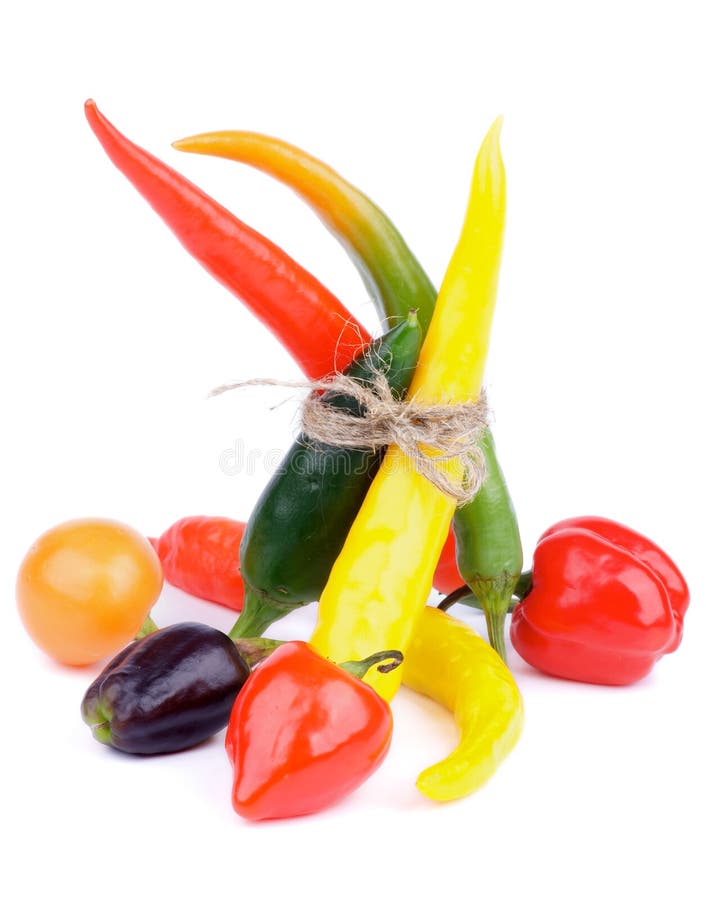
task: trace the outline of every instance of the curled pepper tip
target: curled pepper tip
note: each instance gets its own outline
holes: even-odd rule
[[[374,666],[378,672],[385,674],[391,672],[403,663],[404,659],[402,652],[398,650],[390,650],[388,651],[382,651],[371,655],[362,660],[350,660],[343,663],[339,663],[339,667],[342,668],[350,674],[359,679],[363,679],[369,669]]]

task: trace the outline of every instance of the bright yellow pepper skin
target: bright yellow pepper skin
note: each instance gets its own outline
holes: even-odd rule
[[[406,686],[435,700],[453,712],[460,734],[459,743],[450,755],[422,772],[416,782],[418,788],[425,796],[437,801],[450,801],[466,796],[486,782],[517,743],[522,730],[524,718],[522,697],[511,673],[495,650],[468,626],[438,609],[426,606],[418,620],[413,637],[406,651],[403,681]]]
[[[398,447],[391,446],[369,490],[321,595],[317,623],[310,642],[319,653],[334,660],[362,659],[381,649],[399,649],[404,653],[431,589],[434,570],[442,549],[456,504],[417,472]],[[481,389],[495,303],[505,219],[505,173],[499,146],[500,118],[491,127],[482,144],[475,163],[469,202],[461,234],[445,276],[408,396],[429,404],[461,402],[477,399]],[[373,670],[365,679],[388,701],[400,686],[400,668],[383,676]],[[460,466],[447,464],[446,473],[460,480]]]

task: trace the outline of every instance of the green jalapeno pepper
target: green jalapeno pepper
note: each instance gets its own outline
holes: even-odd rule
[[[249,519],[240,548],[240,567],[244,585],[244,607],[230,634],[230,638],[258,636],[271,624],[297,607],[317,601],[382,457],[381,452],[329,446],[300,435],[262,493]],[[374,342],[346,369],[344,374],[369,387],[377,374],[383,373],[394,393],[403,396],[412,378],[421,341],[421,330],[416,314],[413,310],[402,323]],[[362,412],[355,400],[339,393],[326,392],[323,401],[358,416]]]

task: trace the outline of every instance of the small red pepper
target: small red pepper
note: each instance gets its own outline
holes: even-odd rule
[[[226,734],[226,749],[233,768],[232,802],[236,812],[247,819],[256,820],[299,816],[319,811],[347,795],[363,783],[381,764],[389,749],[392,732],[392,716],[388,704],[370,687],[359,679],[370,666],[391,659],[380,671],[389,671],[401,662],[401,654],[394,652],[379,653],[359,663],[348,663],[338,666],[323,658],[303,642],[288,642],[278,648],[254,670],[236,699]]]
[[[433,585],[438,592],[448,595],[461,588],[465,584],[459,572],[456,560],[456,542],[453,530],[451,528],[443,548],[434,574]]]
[[[239,561],[239,549],[246,523],[223,517],[193,516],[179,519],[157,539],[150,539],[161,561],[165,580],[195,597],[211,601],[235,610],[242,610],[244,590]]]
[[[576,517],[559,522],[542,534],[535,551],[531,590],[513,611],[510,635],[514,647],[525,661],[548,674],[589,683],[620,685],[630,684],[646,676],[661,656],[674,651],[681,641],[684,615],[689,603],[689,593],[684,577],[671,559],[656,544],[626,526],[598,517]]]

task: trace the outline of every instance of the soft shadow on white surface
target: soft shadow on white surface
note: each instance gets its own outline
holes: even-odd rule
[[[706,206],[706,136],[701,113],[706,69],[698,4],[564,3],[359,3],[345,11],[320,2],[224,3],[102,5],[79,3],[14,5],[3,31],[4,225],[2,376],[2,616],[4,882],[14,897],[203,898],[246,895],[327,898],[395,897],[702,898],[706,892],[701,862],[704,805],[703,670],[703,361],[703,211]],[[567,514],[611,515],[652,536],[682,564],[694,596],[682,647],[640,685],[607,690],[544,678],[510,655],[526,706],[526,728],[517,748],[482,791],[455,804],[433,805],[413,787],[417,772],[452,748],[456,730],[449,713],[404,690],[394,701],[395,734],[390,755],[378,773],[349,799],[316,817],[253,826],[238,819],[230,805],[230,772],[220,736],[187,753],[147,760],[130,760],[96,743],[78,715],[81,696],[98,669],[65,670],[45,660],[23,633],[12,600],[14,573],[31,540],[54,523],[82,515],[111,515],[153,535],[181,516],[202,512],[246,518],[268,476],[262,468],[229,476],[219,463],[239,439],[255,452],[287,447],[295,427],[295,407],[251,392],[206,401],[207,391],[226,380],[252,377],[299,378],[299,370],[261,325],[194,262],[103,154],[83,120],[82,103],[90,94],[126,134],[180,170],[309,268],[372,329],[375,313],[351,262],[312,214],[284,188],[236,164],[178,154],[169,143],[182,135],[217,128],[250,128],[289,139],[328,160],[382,205],[438,285],[456,239],[477,144],[497,113],[504,113],[503,147],[508,175],[508,228],[487,379],[498,449],[518,512],[527,559],[541,530]],[[167,588],[154,611],[161,625],[192,617],[228,629],[234,615]],[[272,627],[271,635],[306,639],[316,611],[312,607]]]

